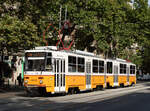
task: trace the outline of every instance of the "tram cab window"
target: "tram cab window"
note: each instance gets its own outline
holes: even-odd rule
[[[93,60],[93,73],[98,73],[98,60]]]
[[[44,71],[45,69],[45,61],[46,63],[45,57],[46,53],[44,52],[27,52],[25,55],[25,70],[28,71]]]
[[[113,63],[111,62],[107,62],[107,73],[112,74],[113,70],[112,72],[113,68],[112,70],[113,66]]]
[[[46,63],[45,70],[48,71],[52,71],[53,70],[52,61],[52,53],[48,52],[46,58]]]
[[[120,74],[126,74],[126,70],[127,68],[126,64],[120,64]]]
[[[104,61],[99,61],[99,73],[104,73]]]
[[[84,69],[85,65],[85,61],[84,58],[82,58],[78,57],[78,72],[84,72],[85,68]]]
[[[45,66],[46,71],[52,71],[52,59],[51,58],[47,58],[46,63],[46,68]]]
[[[76,72],[77,71],[76,64],[76,57],[72,56],[68,56],[68,72]]]
[[[135,66],[131,65],[130,66],[130,74],[135,74]]]
[[[26,66],[27,64],[26,69],[28,71],[44,71],[44,67],[45,61],[44,59],[42,60],[28,60],[28,64],[27,62]]]

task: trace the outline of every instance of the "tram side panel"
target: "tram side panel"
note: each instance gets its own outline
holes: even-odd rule
[[[92,76],[91,80],[92,78],[91,85],[92,85],[91,88],[96,88],[100,87],[104,88],[105,86],[104,75],[99,76],[101,75],[92,75]]]
[[[107,61],[106,64],[105,69],[106,67],[106,86],[109,87],[111,86],[112,88],[114,85],[114,80],[113,67],[113,61]]]
[[[130,80],[129,84],[132,85],[132,84],[136,84],[136,76],[134,75],[130,75],[129,80]]]
[[[78,88],[80,90],[85,90],[86,88],[86,83],[85,79],[86,81],[85,74],[85,58],[82,56],[83,57],[75,55],[71,54],[73,55],[68,55],[67,62],[69,64],[66,64],[67,68],[66,81],[66,92],[68,92],[70,88]]]
[[[135,84],[136,84],[136,67],[133,63],[131,66],[130,64],[130,70],[129,83],[130,85]]]
[[[127,84],[127,78],[126,74],[122,75],[123,74],[120,74],[118,80],[120,87],[121,85],[126,86]]]
[[[49,76],[43,80],[47,81],[46,86],[46,91],[49,92],[54,92],[54,79],[55,81],[54,75],[50,75],[52,76]]]
[[[85,80],[85,75],[81,74],[82,75],[77,74],[75,75],[69,74],[71,75],[66,75],[66,90],[68,93],[70,87],[71,88],[79,88],[79,90],[85,90],[86,89]]]
[[[126,71],[127,65],[124,63],[119,63],[119,76],[118,80],[120,87],[122,85],[123,86],[127,85],[127,76]]]
[[[126,78],[127,80],[126,75],[126,64],[120,63],[119,64],[119,73],[118,80],[120,87],[122,84],[122,86],[126,85],[126,81],[127,83]]]
[[[104,60],[93,59],[92,62],[92,74],[93,72],[91,79],[91,88],[104,88],[105,86],[105,81],[104,66]]]

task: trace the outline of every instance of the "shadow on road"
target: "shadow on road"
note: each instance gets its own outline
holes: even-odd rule
[[[24,91],[24,87],[22,86],[18,86],[12,85],[10,86],[0,87],[0,95],[1,93],[14,92],[19,92]]]

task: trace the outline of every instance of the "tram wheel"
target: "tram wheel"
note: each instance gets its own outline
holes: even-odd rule
[[[75,94],[75,89],[73,88],[71,88],[71,94]]]
[[[135,86],[135,84],[136,83],[132,82],[131,86]]]
[[[122,83],[121,82],[120,87],[124,88],[124,83]]]
[[[74,93],[74,92],[73,88],[69,88],[68,90],[68,94],[70,94],[70,95]]]
[[[46,96],[47,95],[46,88],[44,87],[39,87],[39,95],[42,96]]]

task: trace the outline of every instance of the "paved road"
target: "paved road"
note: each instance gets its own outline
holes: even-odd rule
[[[106,89],[102,91],[88,92],[72,95],[63,96],[59,96],[41,97],[26,97],[24,93],[22,92],[3,94],[0,93],[0,111],[92,111],[132,111],[150,111],[150,100],[149,102],[150,94],[150,82],[146,82],[148,83],[140,83],[138,84],[134,87],[129,87],[113,89]]]

